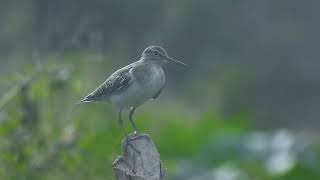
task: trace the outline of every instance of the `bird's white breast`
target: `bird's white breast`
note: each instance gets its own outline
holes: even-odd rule
[[[142,104],[149,99],[153,97],[156,93],[160,91],[163,86],[165,82],[165,76],[161,66],[153,66],[146,68],[143,73],[131,73],[133,77],[133,82],[126,90],[119,94],[117,94],[110,96],[110,98],[111,102],[120,108],[133,107],[131,106],[136,107]]]

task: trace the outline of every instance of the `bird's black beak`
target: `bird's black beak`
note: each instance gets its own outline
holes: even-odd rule
[[[177,60],[170,57],[166,57],[166,61],[167,59],[168,61],[178,65],[184,66],[184,67],[188,68],[190,67],[186,64],[182,62]]]

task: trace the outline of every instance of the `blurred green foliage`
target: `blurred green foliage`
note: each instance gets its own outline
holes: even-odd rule
[[[77,100],[90,90],[89,87],[94,87],[97,82],[89,81],[86,76],[93,69],[87,69],[89,72],[83,71],[87,65],[86,59],[92,59],[97,58],[87,53],[74,53],[63,57],[63,63],[54,57],[49,58],[48,63],[41,65],[26,66],[20,80],[16,81],[17,87],[13,88],[16,94],[0,108],[0,179],[44,179],[48,180],[73,179],[114,179],[111,169],[111,163],[120,152],[120,142],[123,135],[117,123],[116,111],[109,104],[97,103],[76,105]],[[253,131],[250,125],[250,116],[242,112],[226,119],[211,111],[205,111],[198,115],[191,115],[187,113],[188,110],[181,105],[171,102],[166,105],[156,102],[161,108],[151,108],[146,105],[139,109],[135,117],[138,127],[153,138],[167,170],[167,179],[205,180],[209,179],[226,180],[237,180],[254,179],[259,180],[320,179],[320,158],[319,139],[311,139],[311,135],[286,130],[270,131]],[[101,63],[109,64],[107,60]],[[126,128],[130,128],[127,122]]]
[[[117,112],[111,105],[100,103],[76,105],[77,101],[99,84],[113,71],[137,58],[145,46],[160,45],[168,50],[169,55],[186,63],[192,67],[190,71],[168,66],[165,71],[168,78],[162,95],[154,103],[150,102],[138,109],[135,117],[139,130],[150,135],[157,146],[167,171],[167,179],[171,180],[281,180],[320,179],[319,103],[320,99],[318,37],[319,28],[320,1],[265,0],[259,1],[209,0],[169,0],[155,1],[145,0],[135,1],[119,0],[115,1],[99,0],[12,0],[1,3],[0,11],[0,179],[37,179],[41,180],[80,179],[114,179],[111,170],[111,163],[120,152],[120,142],[123,136],[117,122]],[[277,129],[269,130],[275,127],[295,128],[299,130]],[[315,130],[313,135],[308,129]],[[127,122],[126,129],[131,129]]]

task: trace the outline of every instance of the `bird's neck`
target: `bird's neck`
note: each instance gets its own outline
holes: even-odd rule
[[[157,67],[162,68],[162,66],[165,64],[159,60],[150,59],[144,58],[142,58],[138,61],[141,63],[148,65]]]

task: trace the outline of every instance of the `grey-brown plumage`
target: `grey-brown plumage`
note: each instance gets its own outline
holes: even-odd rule
[[[127,66],[121,69],[120,69],[113,74],[103,83],[95,90],[88,95],[83,99],[82,98],[81,102],[87,102],[96,101],[107,100],[106,98],[112,94],[117,93],[119,93],[127,88],[132,82],[132,76],[130,76],[129,72],[132,68],[134,64],[131,64]]]
[[[160,94],[165,82],[165,76],[161,66],[170,62],[174,63],[188,67],[187,65],[177,60],[173,59],[168,56],[166,51],[162,47],[156,46],[150,46],[144,50],[139,60],[116,71],[103,83],[97,88],[79,102],[107,101],[115,105],[120,109],[119,114],[119,121],[121,126],[123,127],[121,116],[122,109],[127,108],[131,108],[129,115],[129,119],[135,131],[138,131],[133,121],[133,114],[136,108],[142,104],[149,99],[157,98]]]

